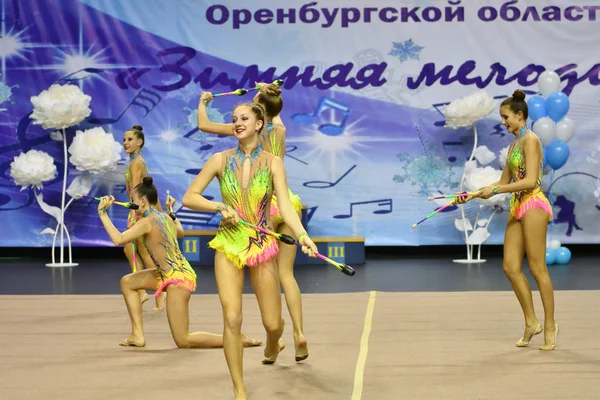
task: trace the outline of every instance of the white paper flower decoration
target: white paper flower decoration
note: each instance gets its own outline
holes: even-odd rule
[[[72,85],[62,85],[54,84],[47,90],[42,91],[38,96],[32,96],[31,99],[34,109],[30,117],[34,124],[41,125],[45,129],[61,129],[70,127],[78,124],[91,114],[91,110],[89,107],[91,97],[83,93],[78,86]]]
[[[506,164],[508,156],[508,151],[510,146],[507,146],[501,150],[499,154],[499,162],[502,168],[504,168]]]
[[[54,163],[54,159],[48,154],[42,151],[35,150],[31,150],[26,153],[22,153],[14,158],[10,165],[10,175],[17,186],[22,186],[21,191],[31,185],[39,189],[43,187],[42,183],[54,179],[58,171]]]
[[[465,187],[467,191],[475,191],[483,187],[488,186],[500,180],[503,171],[492,168],[489,166],[482,168],[472,168],[465,176]],[[490,205],[501,205],[506,201],[509,195],[507,194],[500,194],[494,196],[489,199],[485,199],[477,198],[476,201],[481,204]]]
[[[483,90],[465,97],[455,100],[446,106],[442,112],[445,118],[446,122],[445,126],[454,129],[471,126],[478,121],[490,114],[496,107],[496,101]]]
[[[115,169],[119,160],[121,159],[121,147],[120,143],[116,142],[112,134],[105,132],[101,126],[83,131],[77,131],[73,141],[68,150],[71,155],[70,162],[80,171],[86,171],[93,174],[104,173]]]
[[[475,159],[482,165],[486,165],[491,163],[492,162],[496,159],[496,155],[491,151],[489,149],[487,146],[483,145],[476,148],[474,155]]]

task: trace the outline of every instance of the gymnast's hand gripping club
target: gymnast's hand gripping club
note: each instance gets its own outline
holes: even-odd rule
[[[458,193],[454,195],[449,195],[434,197],[429,197],[428,200],[438,199],[443,198],[452,198],[452,200],[438,209],[434,211],[418,222],[413,224],[412,227],[413,229],[426,220],[441,212],[445,209],[455,204],[457,204],[458,200],[464,198],[465,202],[478,195],[482,191],[478,191],[474,192],[468,192]]]
[[[278,240],[284,243],[297,246],[301,248],[303,246],[290,236],[285,234],[276,233],[260,227],[251,224],[245,221],[241,220],[240,221],[242,224],[252,228],[260,232],[274,237]],[[355,275],[355,271],[350,265],[338,263],[324,256],[319,253],[315,253],[315,256],[331,264],[345,274],[351,276]]]
[[[119,205],[132,210],[136,210],[140,208],[137,204],[129,202],[122,202],[114,201],[113,204]],[[81,195],[80,193],[76,193],[75,198],[79,199],[82,198],[93,199],[99,201],[102,199],[99,197],[94,197]]]

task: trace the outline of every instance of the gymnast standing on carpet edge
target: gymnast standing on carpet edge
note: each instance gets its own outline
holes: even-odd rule
[[[553,287],[545,260],[547,225],[552,219],[552,208],[542,190],[543,158],[543,150],[540,140],[532,131],[527,129],[528,107],[525,101],[525,92],[516,89],[512,96],[503,101],[500,108],[502,123],[516,138],[509,148],[507,159],[500,181],[494,183],[481,189],[474,195],[467,198],[457,197],[457,203],[462,204],[476,197],[488,198],[501,193],[512,193],[510,204],[510,214],[504,238],[504,256],[503,267],[521,306],[525,320],[525,331],[522,338],[515,343],[517,347],[527,347],[533,336],[542,332],[543,328],[535,314],[530,286],[522,270],[523,257],[526,253],[529,267],[539,287],[545,315],[545,343],[539,350],[553,350],[556,345],[558,330],[554,317],[554,296]]]
[[[314,257],[318,251],[315,245],[308,236],[289,198],[284,165],[281,158],[263,150],[258,136],[266,125],[263,107],[254,103],[245,103],[234,108],[232,117],[234,133],[239,142],[238,147],[215,154],[208,160],[185,194],[183,200],[184,206],[192,210],[222,213],[223,219],[215,237],[208,245],[215,250],[215,272],[219,296],[223,310],[224,326],[224,352],[234,388],[236,399],[247,399],[247,392],[243,378],[243,351],[240,334],[242,323],[242,293],[244,285],[244,266],[248,266],[251,282],[260,308],[262,320],[267,336],[263,364],[273,364],[283,347],[278,343],[283,331],[283,320],[281,314],[281,292],[276,257],[279,251],[278,244],[273,237],[258,232],[254,229],[237,222],[241,220],[262,228],[271,229],[270,207],[273,194],[277,194],[281,214],[302,247],[304,253]],[[214,178],[218,178],[223,203],[210,201],[203,197],[203,192]]]
[[[125,174],[126,190],[128,194],[130,202],[133,202],[132,197],[132,190],[141,183],[143,178],[148,176],[148,168],[146,163],[142,156],[142,150],[145,144],[145,136],[143,132],[143,127],[139,125],[135,125],[125,132],[123,139],[123,147],[125,151],[130,157],[130,161]],[[153,262],[140,239],[131,243],[125,243],[123,249],[131,268],[132,272],[153,267]],[[130,210],[127,220],[127,229],[131,228],[140,217],[134,210]],[[166,293],[156,298],[156,306],[152,311],[159,311],[163,310]],[[139,296],[142,304],[146,302],[149,298],[147,294],[144,290],[139,290]],[[158,208],[162,212],[162,208],[159,201]]]
[[[294,275],[294,266],[297,250],[296,246],[282,246],[277,257],[277,265],[280,277],[280,281],[293,325],[293,335],[295,347],[295,358],[297,362],[306,359],[309,354],[307,341],[304,334],[303,325],[302,299],[300,290]],[[259,135],[259,141],[265,151],[277,156],[283,160],[285,153],[286,128],[281,119],[280,114],[283,107],[282,91],[278,85],[256,82],[259,90],[253,99],[254,103],[259,104],[263,107],[266,126]],[[206,107],[212,99],[212,94],[208,92],[202,92],[198,108],[198,127],[202,132],[225,135],[234,135],[233,124],[214,123],[209,120]],[[279,233],[293,235],[292,229],[284,222],[279,210],[277,196],[272,197],[270,213],[274,230]],[[300,198],[288,189],[289,196],[295,211],[301,217],[302,204]]]
[[[141,183],[134,187],[131,193],[131,200],[138,205],[136,223],[122,233],[116,229],[106,211],[114,202],[114,196],[103,196],[98,206],[98,214],[110,238],[116,246],[138,240],[142,243],[153,263],[154,269],[147,265],[145,269],[125,275],[119,283],[128,310],[132,325],[132,332],[129,337],[120,342],[120,346],[144,347],[146,343],[143,330],[142,305],[139,300],[138,290],[153,290],[157,298],[165,290],[170,298],[166,305],[167,316],[173,339],[179,348],[217,348],[223,346],[223,335],[204,332],[189,333],[189,300],[196,287],[196,274],[180,250],[177,239],[184,236],[184,231],[179,221],[158,209],[158,194],[151,177],[144,177]],[[245,335],[241,338],[245,346],[261,345],[260,341],[249,339]],[[176,201],[169,195],[167,202],[171,204]]]

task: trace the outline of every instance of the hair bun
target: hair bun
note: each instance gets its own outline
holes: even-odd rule
[[[153,178],[149,176],[145,177],[142,180],[143,185],[146,186],[151,187],[153,184]]]
[[[514,91],[512,96],[514,100],[519,101],[524,101],[526,96],[525,92],[520,89],[518,89]]]
[[[141,131],[143,131],[143,127],[140,125],[135,125],[131,128],[134,130]]]
[[[267,94],[273,96],[280,96],[282,92],[281,88],[278,86],[274,84],[270,84],[266,87],[265,92]]]

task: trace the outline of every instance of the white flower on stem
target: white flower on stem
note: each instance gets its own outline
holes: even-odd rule
[[[115,169],[119,160],[121,159],[121,144],[116,142],[112,134],[105,132],[101,126],[83,131],[77,131],[73,141],[68,150],[71,155],[70,162],[80,171],[86,171],[93,174],[104,173]]]
[[[25,189],[30,185],[39,189],[43,187],[42,183],[54,179],[57,173],[57,170],[54,164],[54,159],[48,154],[42,151],[35,150],[31,150],[26,153],[22,153],[14,158],[10,165],[10,175],[17,186],[22,186],[21,190]]]
[[[489,149],[487,146],[483,145],[476,148],[474,155],[475,159],[482,165],[486,165],[491,163],[492,162],[496,159],[496,155],[491,151]]]
[[[63,85],[53,84],[48,90],[44,90],[38,96],[32,96],[30,100],[35,108],[30,116],[34,124],[41,125],[45,129],[61,129],[70,127],[78,124],[91,114],[91,110],[89,106],[91,100],[90,96],[84,94],[78,86],[72,85]]]
[[[446,106],[442,112],[445,118],[446,122],[445,126],[454,129],[471,126],[491,113],[496,107],[496,101],[483,90],[460,99],[456,99]]]
[[[488,186],[500,180],[502,174],[502,170],[495,169],[489,166],[481,168],[471,168],[465,175],[465,189],[470,192],[476,191],[481,188]],[[509,195],[505,193],[496,195],[488,199],[483,199],[479,198],[475,199],[480,204],[493,206],[494,205],[500,205],[506,202]]]

